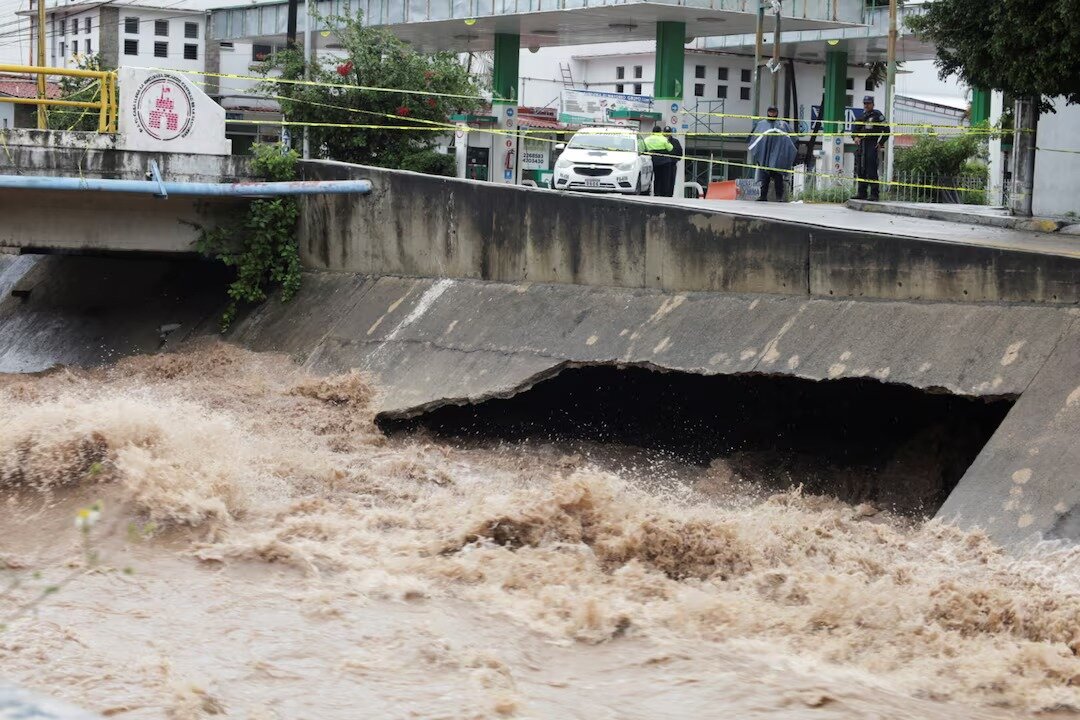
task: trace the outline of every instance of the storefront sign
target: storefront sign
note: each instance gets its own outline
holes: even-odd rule
[[[522,165],[522,170],[545,170],[549,168],[549,151],[550,143],[544,140],[529,138],[525,138],[523,142]]]
[[[614,120],[610,119],[610,112],[617,110],[627,110],[645,112],[653,112],[653,98],[646,96],[564,89],[562,93],[559,120],[565,123],[578,125],[587,124],[604,124],[627,125],[632,122],[624,119]]]

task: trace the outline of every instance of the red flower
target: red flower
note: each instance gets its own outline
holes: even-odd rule
[[[430,81],[434,76],[434,72],[432,71],[425,71],[424,74],[424,79]]]
[[[352,71],[354,66],[351,60],[341,65],[337,66],[337,70],[338,74],[344,77],[348,75]]]
[[[437,104],[437,101],[433,98],[427,98],[426,100],[426,104],[427,104],[429,108],[435,108]]]
[[[409,108],[405,106],[399,106],[396,110],[396,115],[404,117],[410,115],[411,112]]]

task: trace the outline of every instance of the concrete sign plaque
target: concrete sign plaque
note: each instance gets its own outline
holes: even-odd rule
[[[200,154],[227,155],[231,153],[231,142],[225,138],[225,110],[181,74],[122,68],[117,73],[123,101],[120,111],[118,148],[127,150],[154,151]]]

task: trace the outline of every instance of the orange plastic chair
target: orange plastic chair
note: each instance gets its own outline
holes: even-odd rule
[[[705,197],[706,199],[721,200],[733,200],[737,199],[737,185],[735,180],[730,181],[710,182]]]

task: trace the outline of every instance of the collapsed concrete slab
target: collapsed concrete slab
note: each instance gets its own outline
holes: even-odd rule
[[[473,402],[516,391],[567,364],[628,364],[701,374],[766,373],[816,380],[862,377],[966,396],[1004,397],[1022,394],[1076,318],[1074,311],[1045,307],[913,303],[817,299],[781,296],[692,293],[543,284],[521,285],[442,279],[383,278],[363,280],[347,275],[311,275],[293,305],[270,306],[240,326],[236,339],[253,348],[302,352],[312,370],[333,373],[358,366],[373,371],[387,390],[381,410],[390,415],[409,415],[444,403]],[[306,307],[318,307],[325,322],[318,337],[295,317]]]

